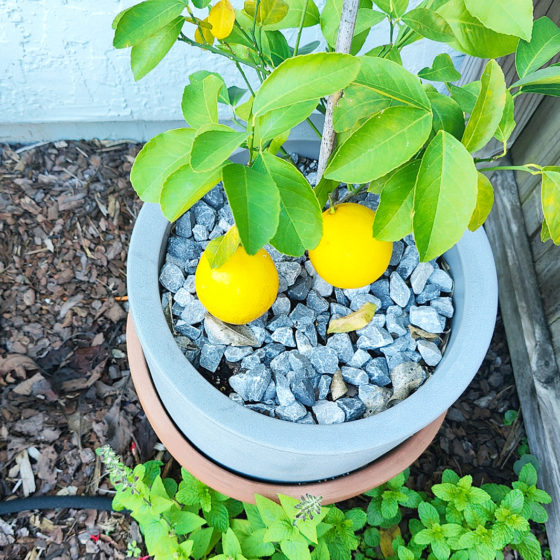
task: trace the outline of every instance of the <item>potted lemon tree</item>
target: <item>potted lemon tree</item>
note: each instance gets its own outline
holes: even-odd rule
[[[300,482],[341,475],[371,462],[433,421],[458,398],[478,369],[492,336],[497,302],[495,270],[489,245],[481,227],[493,205],[492,185],[483,171],[509,168],[499,165],[478,170],[476,153],[495,137],[506,148],[514,128],[514,98],[527,93],[559,95],[560,66],[545,66],[560,49],[558,27],[546,17],[533,22],[531,0],[518,0],[506,11],[483,0],[425,0],[411,10],[407,0],[328,1],[321,13],[312,0],[247,0],[239,11],[226,0],[146,0],[120,13],[114,21],[116,48],[131,47],[131,65],[136,80],[151,71],[177,42],[227,58],[238,71],[247,88],[229,87],[218,73],[204,70],[190,75],[180,105],[188,126],[158,134],[139,152],[131,172],[132,185],[145,203],[134,230],[129,254],[128,285],[133,320],[158,393],[172,419],[194,445],[213,460],[243,474],[260,479]],[[329,360],[337,343],[312,351],[316,360],[286,359],[286,375],[264,367],[277,357],[259,346],[297,347],[286,330],[272,339],[262,318],[276,302],[280,282],[275,263],[289,255],[306,284],[313,274],[339,297],[363,295],[337,334],[367,331],[387,340],[376,346],[357,342],[362,353],[399,342],[377,313],[384,297],[370,286],[390,286],[387,296],[401,303],[423,341],[421,355],[403,346],[394,364],[375,388],[362,389],[360,368],[347,359],[343,379],[359,394],[340,406],[321,389],[322,377],[330,384],[342,375]],[[249,401],[269,390],[272,403],[288,380],[294,400],[250,410],[216,389],[189,363],[190,342],[213,339],[217,358],[213,372],[226,359],[235,364],[228,387]],[[423,37],[448,44],[466,54],[490,59],[480,80],[461,86],[455,85],[461,76],[446,53],[415,75],[402,67],[401,50]],[[186,239],[193,234],[192,207],[223,188],[233,225],[219,236],[213,220],[166,255],[168,236],[176,220]],[[515,168],[542,176],[543,237],[560,243],[560,169],[529,164]],[[449,322],[437,320],[433,295],[417,298],[433,273],[441,281],[438,290],[448,293],[438,305],[450,305],[453,290],[454,315],[443,359],[431,336],[448,330]],[[165,317],[158,282],[163,264],[176,286],[163,305],[181,308],[184,348],[178,348]],[[297,353],[304,354],[319,320],[317,313],[306,323],[302,308],[292,310],[288,301],[289,325],[299,320]],[[508,86],[496,58],[515,52],[519,80]],[[363,53],[365,40],[381,21],[390,22],[385,44]],[[415,260],[409,272],[385,272],[398,247]],[[319,159],[313,182],[301,172],[288,153]],[[301,46],[302,28],[320,25],[326,49],[315,43]],[[395,386],[404,369],[413,376],[416,393],[397,396]],[[288,374],[300,366],[315,377],[297,392]],[[306,126],[318,134],[316,141],[297,142],[297,131]],[[417,368],[419,359],[437,366],[429,379]],[[218,106],[229,108],[231,126],[218,122]],[[375,211],[363,204],[364,193],[380,197]],[[220,334],[226,331],[237,351],[229,350]],[[437,324],[412,319],[412,314],[429,315]],[[282,31],[295,28],[295,42],[290,44]],[[325,114],[322,132],[310,117]],[[396,278],[412,278],[412,291]],[[427,351],[439,352],[438,361],[430,362]],[[448,271],[435,261],[444,254]],[[205,227],[215,235],[197,238]],[[251,332],[244,324],[261,321]],[[195,212],[195,218],[203,215],[207,204]],[[262,354],[252,363],[249,352]],[[347,193],[340,202],[340,184]]]

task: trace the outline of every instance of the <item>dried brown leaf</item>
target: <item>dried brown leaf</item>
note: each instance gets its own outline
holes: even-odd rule
[[[377,306],[371,302],[367,302],[358,310],[343,317],[331,320],[328,329],[328,334],[335,333],[344,333],[358,330],[366,326],[372,319],[376,312]]]
[[[408,327],[412,337],[415,339],[423,339],[431,341],[440,341],[440,337],[436,334],[430,333],[418,327],[413,325],[409,325]]]
[[[250,328],[245,325],[234,325],[225,323],[206,312],[204,326],[209,336],[222,344],[226,344],[234,346],[258,346],[258,341]]]
[[[29,357],[21,354],[9,354],[4,358],[0,358],[0,376],[3,376],[10,372],[14,372],[18,377],[24,378],[27,370],[35,370],[39,369],[38,365]]]

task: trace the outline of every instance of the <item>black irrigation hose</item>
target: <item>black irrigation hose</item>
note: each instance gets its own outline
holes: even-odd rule
[[[106,497],[76,496],[51,496],[43,496],[11,500],[0,502],[0,515],[15,513],[28,510],[38,510],[68,508],[79,509],[94,509],[99,510],[112,511],[112,498]]]

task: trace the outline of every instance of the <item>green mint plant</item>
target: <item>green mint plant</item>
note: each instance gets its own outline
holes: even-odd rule
[[[425,0],[409,11],[407,0],[360,0],[349,54],[334,52],[343,8],[343,0],[328,0],[320,13],[313,0],[246,0],[242,10],[234,10],[229,0],[146,0],[120,13],[114,20],[114,47],[131,47],[131,66],[136,80],[153,70],[177,41],[226,58],[235,66],[247,88],[228,87],[220,74],[204,70],[191,74],[180,104],[188,127],[167,131],[150,140],[138,155],[131,172],[131,182],[142,200],[159,203],[165,216],[173,221],[222,180],[239,233],[211,257],[213,267],[221,266],[240,244],[252,255],[269,242],[281,252],[297,257],[318,244],[322,231],[321,210],[340,183],[351,185],[351,194],[367,189],[381,195],[372,234],[380,240],[395,241],[413,232],[422,261],[433,259],[452,247],[468,228],[475,231],[486,220],[493,203],[493,188],[485,172],[503,169],[523,171],[542,177],[543,239],[560,243],[560,168],[530,163],[518,166],[487,166],[507,153],[507,143],[515,127],[514,106],[517,97],[530,93],[560,96],[560,65],[545,66],[560,50],[560,28],[546,16],[533,21],[532,0],[509,2],[507,10],[488,0]],[[281,148],[293,128],[305,120],[321,135],[309,117],[315,112],[326,113],[326,97],[344,90],[331,115],[339,143],[314,189]],[[481,79],[461,87],[455,84],[461,77],[447,54],[438,55],[431,66],[414,75],[402,66],[401,50],[423,37],[441,42],[469,55],[489,59]],[[368,36],[385,19],[391,28],[385,44],[366,52],[361,51]],[[508,86],[495,58],[514,53],[518,80]],[[301,45],[302,28],[320,25],[327,52],[316,52],[319,42]],[[481,160],[475,155],[495,137],[503,146],[503,152]],[[239,148],[247,149],[248,164],[233,163],[229,157]],[[227,108],[233,127],[219,123],[218,105]],[[290,45],[282,31],[297,29],[295,42]],[[445,84],[449,95],[442,95],[431,83]]]

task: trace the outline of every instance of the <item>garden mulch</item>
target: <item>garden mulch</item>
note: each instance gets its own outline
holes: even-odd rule
[[[134,220],[141,206],[128,181],[131,165],[141,146],[135,143],[77,142],[64,141],[33,146],[0,146],[0,500],[43,495],[111,495],[111,487],[93,450],[108,442],[130,465],[156,457],[169,462],[169,455],[161,448],[140,407],[130,377],[125,353],[126,287],[126,253]],[[411,483],[416,490],[428,490],[448,467],[463,475],[472,474],[476,483],[493,482],[508,483],[514,479],[512,467],[525,436],[521,420],[504,426],[504,413],[519,407],[503,325],[499,317],[492,344],[476,378],[450,412],[434,442],[413,466]],[[90,510],[59,510],[13,514],[0,518],[0,556],[11,559],[125,559],[129,539],[141,540],[137,525],[124,515]]]

